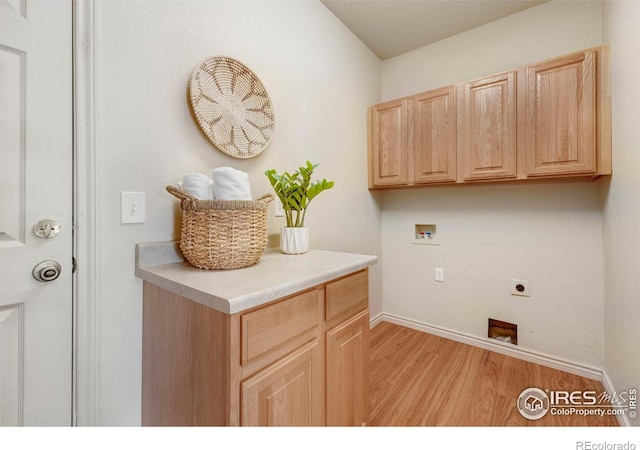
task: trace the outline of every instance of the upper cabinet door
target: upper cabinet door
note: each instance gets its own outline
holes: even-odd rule
[[[447,182],[456,181],[456,125],[455,90],[454,85],[421,94],[412,98],[413,104],[413,123],[414,179],[415,183]]]
[[[537,176],[587,174],[596,172],[596,50],[589,50],[528,67],[527,76],[527,176]]]
[[[408,165],[408,125],[407,120],[408,116],[406,99],[401,99],[373,106],[371,110],[371,162],[372,170],[370,182],[371,186],[382,186],[403,185],[408,183],[407,169]]]
[[[462,109],[460,142],[463,176],[464,181],[513,178],[517,176],[516,154],[516,72],[508,72],[502,74],[464,83],[461,104]]]

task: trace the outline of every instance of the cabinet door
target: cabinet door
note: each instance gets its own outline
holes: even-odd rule
[[[463,91],[463,105],[460,142],[463,165],[463,177],[464,181],[510,178],[515,178],[517,173],[516,158],[516,93],[515,72],[510,72],[465,83]]]
[[[406,98],[374,106],[371,111],[372,131],[370,150],[371,154],[372,173],[371,185],[376,186],[390,186],[407,184],[408,180],[407,173],[408,161],[407,102]]]
[[[431,91],[413,97],[414,113],[413,120],[414,134],[413,138],[414,164],[414,182],[420,183],[456,181],[456,131],[455,86],[451,86]]]
[[[369,311],[365,310],[346,322],[327,332],[327,426],[357,426],[366,425],[369,420],[368,371],[368,357]]]
[[[324,426],[324,398],[322,356],[317,340],[306,345],[241,383],[241,425],[246,426]]]
[[[596,173],[596,50],[590,50],[529,67],[527,74],[527,176],[567,175]]]

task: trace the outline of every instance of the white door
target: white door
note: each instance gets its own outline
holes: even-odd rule
[[[72,0],[0,0],[0,425],[27,426],[71,425],[72,415],[72,107]],[[45,260],[57,261],[61,267],[60,277],[49,281],[37,281],[32,274],[33,267]],[[42,238],[35,235],[33,226],[42,219],[51,219],[61,224],[61,232],[56,237]],[[55,278],[55,270],[48,268],[42,274],[44,279]],[[44,235],[53,229],[43,226]]]

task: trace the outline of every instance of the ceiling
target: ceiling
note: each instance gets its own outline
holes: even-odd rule
[[[547,1],[493,0],[436,0],[322,0],[322,3],[382,60],[396,56],[518,12],[538,5]]]

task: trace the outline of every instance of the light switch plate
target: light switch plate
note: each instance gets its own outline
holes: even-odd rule
[[[444,269],[442,268],[435,268],[434,275],[434,277],[435,281],[440,282],[444,282]]]
[[[121,192],[121,223],[124,224],[145,223],[146,210],[145,205],[145,192]]]

